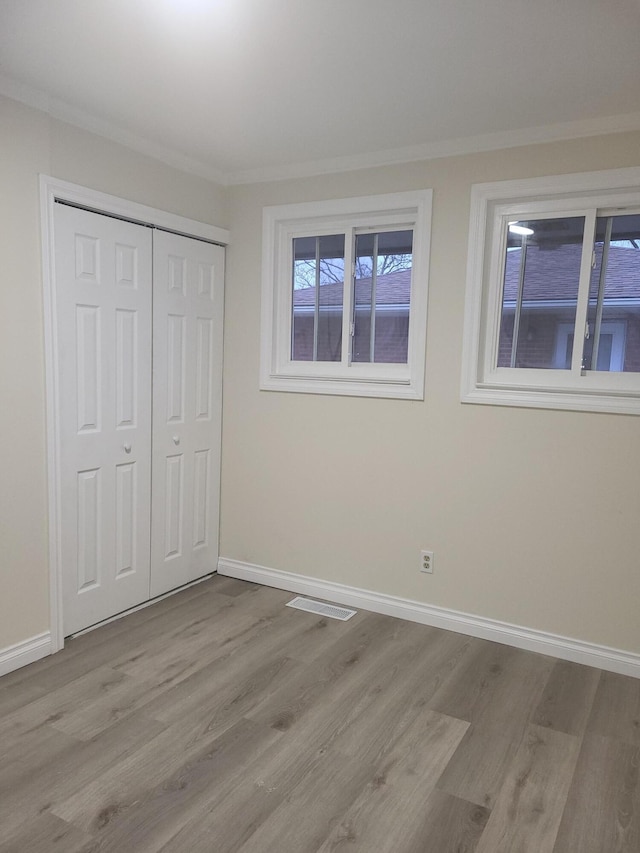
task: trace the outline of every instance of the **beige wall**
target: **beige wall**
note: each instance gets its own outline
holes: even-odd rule
[[[2,583],[0,598],[0,650],[12,643],[26,639],[48,629],[47,524],[44,415],[44,374],[39,229],[38,171],[49,170],[48,140],[49,126],[45,117],[7,101],[0,101],[0,184],[2,199],[0,208],[0,400],[0,576]]]
[[[462,405],[459,396],[470,188],[476,182],[639,165],[640,134],[624,134],[308,179],[232,188],[230,195],[233,242],[228,254],[221,556],[412,599],[640,653],[640,565],[640,486],[639,419],[628,416]],[[425,402],[306,395],[258,390],[261,223],[262,205],[422,188],[434,187],[434,197]],[[435,550],[435,573],[430,577],[417,572],[420,548]]]
[[[39,198],[38,174],[42,173],[223,227],[227,225],[224,190],[212,183],[185,174],[118,145],[56,121],[39,112],[0,97],[0,185],[2,196],[0,227],[0,413],[0,651],[49,629],[47,498],[45,448],[45,400]]]

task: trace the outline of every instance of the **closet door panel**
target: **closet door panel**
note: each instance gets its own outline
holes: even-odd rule
[[[69,635],[148,599],[150,555],[151,411],[151,342],[152,246],[151,229],[57,203],[54,211],[56,324],[60,465],[60,513],[64,634]]]
[[[219,478],[221,407],[224,249],[204,242],[156,230],[154,237],[153,380],[153,474],[151,581],[151,595],[156,596],[216,570],[218,554]]]

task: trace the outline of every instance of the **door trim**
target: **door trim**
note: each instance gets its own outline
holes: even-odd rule
[[[58,344],[56,328],[56,299],[54,265],[54,206],[57,201],[66,202],[92,211],[225,246],[231,241],[228,230],[143,205],[45,175],[40,175],[40,204],[42,255],[44,344],[45,354],[46,426],[46,443],[48,510],[50,645],[51,653],[61,650],[64,646],[62,601],[60,451],[60,404],[58,382]]]

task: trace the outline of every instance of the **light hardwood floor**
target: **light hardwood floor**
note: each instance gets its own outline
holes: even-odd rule
[[[0,852],[5,853],[104,853],[330,853],[337,850],[382,853],[636,853],[640,850],[640,681],[473,638],[365,612],[344,623],[283,607],[291,593],[217,577],[69,642],[64,651],[0,679]]]

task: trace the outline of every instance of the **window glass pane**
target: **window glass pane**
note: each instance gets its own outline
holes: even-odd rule
[[[591,275],[588,313],[589,336],[585,341],[583,364],[586,369],[602,371],[640,372],[640,214],[606,217],[597,217],[595,251],[596,263]]]
[[[571,365],[571,350],[567,342],[567,328],[573,336],[577,304],[584,229],[584,217],[563,217],[558,218],[521,220],[507,224],[507,243],[497,367],[568,369]]]
[[[407,363],[412,260],[413,230],[374,233],[357,234],[355,244],[354,308],[354,332],[352,350],[353,362]]]
[[[292,330],[292,360],[313,360],[313,347],[315,323],[316,281],[316,238],[294,238],[293,243],[293,307]]]
[[[293,238],[293,270],[292,274],[293,306],[291,351],[293,360],[320,361],[341,361],[344,272],[344,234],[316,237]]]

